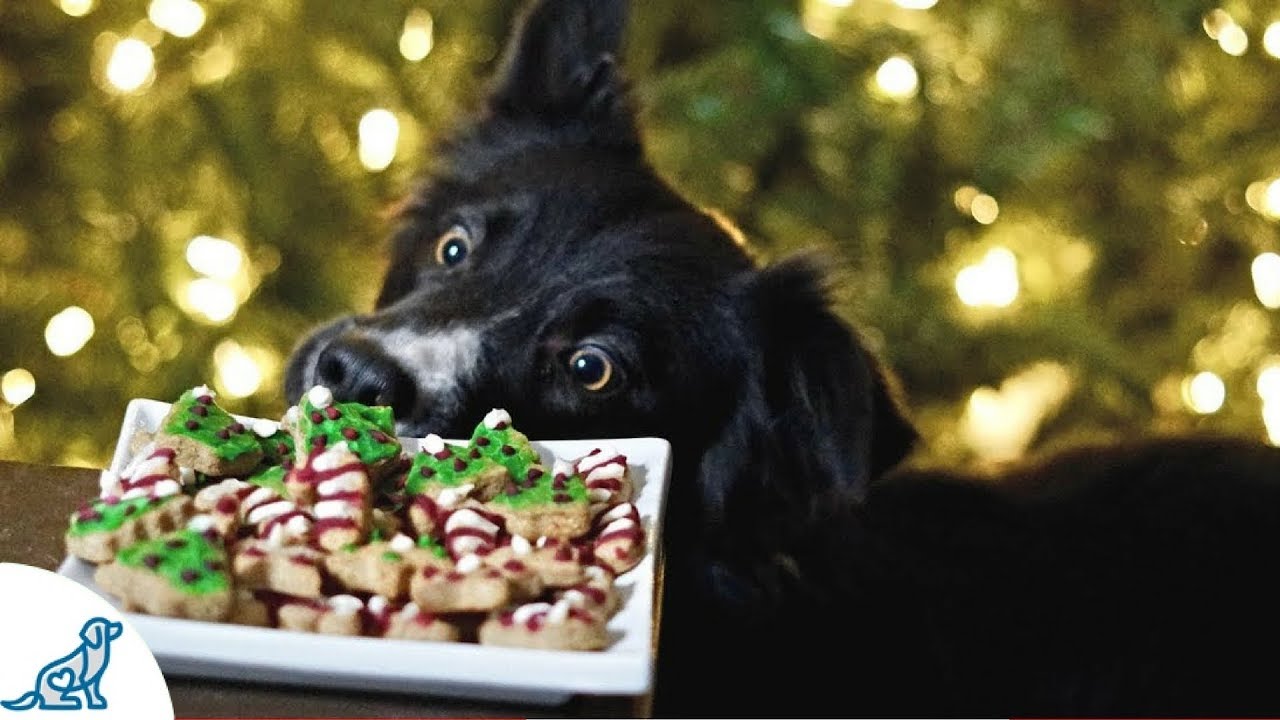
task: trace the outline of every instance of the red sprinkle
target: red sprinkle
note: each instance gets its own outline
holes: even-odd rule
[[[563,490],[566,486],[566,482],[563,476],[557,476],[553,481],[552,486],[554,490]]]
[[[294,461],[290,458],[285,458],[281,464],[283,469],[287,471],[292,470],[294,466]]]
[[[239,422],[235,422],[229,428],[232,433],[237,434],[241,434],[245,432],[245,426]]]
[[[456,571],[449,571],[445,576],[446,580],[452,582],[456,582],[461,581],[464,577],[462,574]]]
[[[524,572],[527,568],[524,563],[513,559],[503,563],[503,568],[513,573]]]
[[[439,569],[432,565],[428,565],[423,567],[422,571],[422,575],[426,578],[430,579],[439,573]]]
[[[193,420],[187,420],[184,424],[185,428],[193,431],[199,429],[200,425],[197,421]]]
[[[500,615],[499,619],[501,624],[505,627],[511,627],[514,623],[513,614],[508,612]]]
[[[135,505],[126,505],[123,511],[126,516],[131,515],[138,509]]]
[[[200,578],[201,574],[197,571],[193,569],[184,569],[181,574],[181,579],[187,584],[193,583]]]
[[[219,562],[211,560],[206,560],[204,563],[204,568],[210,572],[218,572],[222,570],[222,564]]]
[[[501,448],[501,453],[507,456],[512,456],[516,454],[516,449],[512,446],[504,444]]]
[[[345,439],[355,441],[359,436],[359,432],[355,428],[351,427],[344,427],[341,432]]]
[[[495,425],[494,429],[497,431],[505,430],[509,425],[505,422],[499,422]]]
[[[331,405],[325,409],[325,414],[328,418],[332,420],[336,420],[341,417],[341,413],[336,406]]]
[[[215,433],[218,438],[224,440],[229,439],[230,433],[227,427],[219,430]]]
[[[513,496],[519,493],[519,489],[514,482],[508,481],[504,487],[504,491],[506,495]]]
[[[488,446],[491,442],[489,438],[485,436],[478,436],[474,441],[476,445],[480,447],[484,447]]]
[[[179,549],[184,548],[187,544],[186,540],[180,538],[176,538],[170,540],[165,543],[166,547],[173,549]]]
[[[436,471],[430,467],[424,465],[420,470],[420,474],[424,477],[430,478],[436,474]]]
[[[461,458],[456,458],[453,465],[454,469],[459,472],[464,471],[467,467],[467,462]]]
[[[472,459],[478,459],[481,457],[481,453],[478,448],[473,448],[469,454]]]
[[[208,410],[206,406],[200,405],[196,405],[191,408],[191,412],[197,416],[204,417],[208,415]]]
[[[208,405],[212,404],[213,400],[212,396],[205,394],[207,395],[202,395],[196,398],[196,401],[202,405]]]
[[[279,442],[276,446],[276,452],[280,455],[284,455],[288,453],[289,449],[287,445],[283,442]]]
[[[439,452],[433,454],[433,457],[438,460],[444,460],[452,456],[452,452],[447,446]]]
[[[160,556],[155,554],[147,554],[142,561],[146,567],[153,569],[159,566],[162,560]]]
[[[310,414],[310,418],[313,423],[318,424],[322,423],[325,417],[318,411],[314,411]]]
[[[372,438],[377,442],[381,443],[385,443],[389,441],[389,437],[384,433],[380,431],[376,430],[370,433]]]
[[[544,471],[542,469],[535,467],[531,467],[528,471],[526,475],[526,480],[535,481],[544,475]]]
[[[324,448],[327,444],[327,437],[322,435],[312,438],[312,446],[315,448]]]

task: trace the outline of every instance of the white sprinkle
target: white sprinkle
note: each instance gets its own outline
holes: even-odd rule
[[[265,544],[271,548],[279,548],[284,546],[284,534],[285,529],[280,525],[275,525],[267,537],[263,539]]]
[[[553,477],[561,475],[568,477],[574,475],[576,471],[574,467],[571,463],[564,461],[560,459],[556,459],[553,465]]]
[[[629,503],[624,503],[617,506],[602,516],[602,521],[606,523],[629,516],[633,506]]]
[[[201,384],[192,388],[192,395],[197,398],[203,395],[207,395],[213,398],[217,396],[215,392],[206,385]]]
[[[187,523],[187,529],[199,533],[204,533],[214,527],[214,521],[211,515],[205,514],[193,516]]]
[[[442,452],[445,448],[445,444],[442,438],[436,434],[429,434],[422,440],[421,445],[422,451],[429,453],[433,455]]]
[[[570,609],[570,605],[562,600],[554,605],[548,613],[546,619],[547,624],[558,625],[564,623],[568,617]]]
[[[593,488],[588,491],[589,500],[599,502],[606,502],[611,498],[613,493],[611,490],[603,488]]]
[[[532,547],[529,541],[523,537],[518,535],[513,535],[511,539],[511,546],[513,554],[517,557],[523,557],[529,555],[532,550]]]
[[[542,602],[525,604],[519,607],[513,612],[513,619],[515,623],[522,624],[528,621],[529,618],[537,614],[549,611],[552,606],[548,603]]]
[[[293,405],[287,409],[282,419],[284,424],[296,427],[300,411],[297,405]]]
[[[374,595],[368,600],[367,605],[368,609],[373,613],[379,615],[386,611],[389,606],[389,602],[386,597],[379,595]]]
[[[351,615],[359,611],[364,605],[360,599],[353,596],[344,594],[331,597],[328,602],[330,608],[335,614],[342,615]]]
[[[413,602],[408,602],[399,612],[400,617],[407,620],[416,617],[420,612],[419,606]]]
[[[578,590],[574,589],[570,589],[563,594],[561,601],[573,607],[582,608],[586,607],[587,601],[585,594]]]
[[[308,401],[314,406],[320,408],[327,407],[332,404],[334,398],[332,392],[326,387],[322,385],[316,385],[308,391],[307,396]]]
[[[583,568],[584,573],[589,579],[596,580],[606,579],[608,576],[606,572],[602,567],[595,565],[589,565]]]
[[[252,429],[255,434],[262,438],[269,438],[277,432],[279,427],[278,423],[265,419],[256,419],[252,425]]]
[[[121,489],[120,479],[117,474],[109,470],[105,470],[100,474],[99,483],[101,492],[100,495],[105,498],[110,495],[120,494]]]
[[[483,540],[474,536],[464,536],[453,539],[449,542],[450,548],[455,554],[462,555],[473,553],[480,547],[485,544]]]
[[[415,546],[414,541],[406,535],[402,533],[398,533],[395,537],[390,540],[388,544],[391,549],[401,553],[410,552]]]
[[[536,546],[540,549],[545,547],[548,542],[548,537],[544,535],[539,537],[536,542]]]
[[[499,409],[495,408],[485,415],[483,422],[486,427],[491,430],[496,430],[500,424],[505,424],[509,427],[512,423],[510,415],[503,409]]]
[[[479,568],[481,564],[481,560],[479,556],[474,554],[468,554],[457,562],[455,568],[459,573],[468,574]]]
[[[311,521],[306,515],[295,515],[288,520],[285,524],[285,528],[291,537],[298,538],[305,536],[311,526]]]

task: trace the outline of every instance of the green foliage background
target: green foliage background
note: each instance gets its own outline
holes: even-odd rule
[[[793,251],[821,248],[841,270],[837,303],[899,372],[934,459],[963,460],[976,456],[962,421],[972,394],[1041,361],[1055,362],[1071,378],[1061,403],[1044,403],[1034,422],[996,413],[995,422],[1035,426],[1030,446],[1143,431],[1201,428],[1266,437],[1256,379],[1275,347],[1277,320],[1255,297],[1249,263],[1278,244],[1275,220],[1258,203],[1262,186],[1280,172],[1280,61],[1263,50],[1263,30],[1280,15],[1280,4],[1229,2],[1221,7],[1251,40],[1242,56],[1229,54],[1210,36],[1216,5],[1195,0],[941,0],[930,9],[908,9],[884,0],[857,0],[843,7],[812,0],[636,1],[625,61],[645,109],[643,122],[653,164],[691,198],[736,220],[765,261]],[[128,397],[168,398],[216,375],[214,349],[229,339],[252,350],[265,376],[259,393],[227,404],[246,414],[279,415],[279,366],[304,328],[340,312],[370,307],[381,270],[381,211],[407,190],[434,140],[474,103],[517,9],[511,0],[322,2],[207,0],[204,27],[185,40],[151,25],[142,0],[103,0],[80,18],[47,0],[0,3],[0,372],[23,367],[36,378],[35,394],[18,406],[0,401],[0,458],[82,464],[104,461]],[[199,277],[184,257],[190,238],[204,234],[232,240],[248,261],[235,282],[243,300],[230,322],[212,324],[183,308],[186,284]],[[1021,292],[1006,308],[969,308],[956,297],[955,274],[999,245],[1017,256]],[[131,35],[153,46],[155,80],[134,94],[113,93],[103,75],[115,40]],[[395,162],[372,173],[356,157],[360,116],[375,106],[395,111],[402,129]],[[56,358],[43,340],[49,318],[71,304],[88,310],[97,330],[79,353]],[[1186,376],[1210,370],[1226,381],[1226,403],[1214,414],[1189,410],[1179,391]],[[407,14],[418,7],[434,17],[434,49],[420,62],[406,61],[397,47]],[[884,60],[901,54],[915,66],[920,87],[907,98],[886,97],[873,80]],[[956,191],[988,193],[1000,206],[994,223],[977,223]]]

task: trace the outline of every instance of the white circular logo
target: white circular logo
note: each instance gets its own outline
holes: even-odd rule
[[[173,720],[174,712],[165,680],[150,650],[120,612],[97,594],[73,581],[46,570],[10,563],[0,563],[0,720],[36,717],[68,719],[82,717],[98,720]]]

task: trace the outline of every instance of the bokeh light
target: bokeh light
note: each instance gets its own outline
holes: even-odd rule
[[[1251,264],[1251,272],[1255,293],[1259,301],[1266,307],[1270,309],[1280,308],[1280,255],[1270,252],[1266,252],[1257,256]]]
[[[238,311],[239,301],[233,288],[221,281],[211,278],[199,278],[189,282],[186,287],[185,299],[188,306],[198,316],[214,324],[223,324],[230,320]]]
[[[125,38],[118,41],[112,50],[106,66],[106,78],[112,87],[123,93],[135,92],[142,88],[154,78],[154,55],[150,46],[136,38]]]
[[[897,55],[886,60],[880,65],[875,74],[875,85],[885,97],[900,101],[908,100],[916,96],[919,86],[919,78],[916,68],[907,56]]]
[[[194,270],[206,276],[221,280],[229,280],[239,273],[244,262],[243,252],[235,244],[223,239],[204,235],[193,238],[188,244],[186,250],[186,260]]]
[[[1204,371],[1185,379],[1183,386],[1183,398],[1187,407],[1197,414],[1206,415],[1216,413],[1223,407],[1226,397],[1226,386],[1221,377],[1211,371]]]
[[[399,42],[399,49],[402,56],[412,62],[418,62],[426,58],[434,48],[434,18],[426,9],[414,8],[408,13]]]
[[[36,388],[36,381],[34,375],[29,371],[23,368],[15,368],[5,373],[0,380],[0,394],[8,404],[15,407],[24,403],[34,395]]]
[[[82,17],[88,14],[94,7],[94,0],[57,0],[57,4],[62,11],[68,15],[74,17]]]
[[[971,307],[985,307],[1002,308],[1011,305],[1017,298],[1020,288],[1017,257],[1005,247],[995,247],[988,251],[981,262],[962,268],[956,276],[955,287],[958,296],[963,303]]]
[[[1267,26],[1264,32],[1262,40],[1262,45],[1265,52],[1269,55],[1275,58],[1280,58],[1280,22],[1273,22]]]
[[[264,378],[262,369],[252,355],[236,341],[230,339],[222,341],[215,349],[213,356],[216,372],[216,385],[220,392],[227,397],[240,398],[251,396],[261,388]]]
[[[203,7],[193,0],[152,0],[148,7],[148,18],[156,26],[177,37],[186,38],[194,36],[204,25],[206,17]]]
[[[70,306],[56,314],[47,323],[45,331],[45,341],[50,351],[61,358],[74,355],[91,339],[95,331],[95,324],[91,315],[81,307]]]
[[[370,171],[380,171],[388,167],[396,155],[400,129],[399,122],[394,114],[388,110],[379,108],[371,110],[363,115],[358,126],[359,157],[362,164]]]

